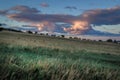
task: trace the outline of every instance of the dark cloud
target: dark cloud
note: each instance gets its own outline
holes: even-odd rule
[[[74,10],[76,10],[78,8],[74,6],[66,6],[65,9]]]
[[[19,11],[17,12],[26,13],[36,13],[41,12],[35,8],[33,8],[26,6],[22,5],[18,5],[18,6],[13,7],[9,10]]]
[[[42,7],[49,7],[49,4],[48,4],[44,2],[39,5]]]
[[[106,9],[102,9],[90,10],[85,11],[82,15],[79,16],[82,16],[82,19],[87,21],[92,24],[99,25],[109,25],[120,24],[120,6],[116,6],[116,7]]]

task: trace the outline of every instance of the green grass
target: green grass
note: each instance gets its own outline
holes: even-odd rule
[[[18,46],[9,44],[1,43],[0,44],[0,80],[120,80],[120,55],[109,54],[101,53],[89,52],[85,50],[71,51],[67,50],[63,50],[56,48],[53,49],[44,47]]]

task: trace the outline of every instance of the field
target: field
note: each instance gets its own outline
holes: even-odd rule
[[[43,36],[34,34],[22,33],[5,31],[1,31],[0,34],[0,80],[120,80],[120,46],[119,44],[103,42],[84,41],[78,40],[68,39],[51,37],[47,36]]]

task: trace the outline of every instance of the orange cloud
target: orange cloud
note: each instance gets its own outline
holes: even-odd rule
[[[86,31],[89,30],[90,27],[88,22],[86,21],[73,21],[72,23],[73,25],[72,26],[68,28],[64,28],[65,31],[73,34],[81,34]]]

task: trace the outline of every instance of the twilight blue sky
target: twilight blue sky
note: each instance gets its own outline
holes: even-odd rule
[[[61,14],[59,13],[64,14],[69,14],[76,15],[80,15],[80,13],[81,13],[85,10],[96,9],[101,8],[99,9],[110,8],[116,6],[120,4],[120,0],[0,0],[1,1],[0,4],[0,9],[7,9],[14,6],[19,5],[24,5],[36,8],[42,11],[42,13],[55,14]],[[64,8],[68,6],[73,6],[77,8],[77,10],[67,10]],[[44,8],[39,5],[43,3],[45,3],[49,5],[46,9],[44,6]]]
[[[22,29],[22,26],[24,30],[26,26],[28,28],[26,29],[32,28],[34,27],[36,31],[36,28],[40,31],[56,32],[60,33],[64,33],[82,35],[102,35],[116,36],[120,37],[120,0],[0,0],[0,23],[4,23],[8,25],[10,27],[17,27],[21,29]]]

